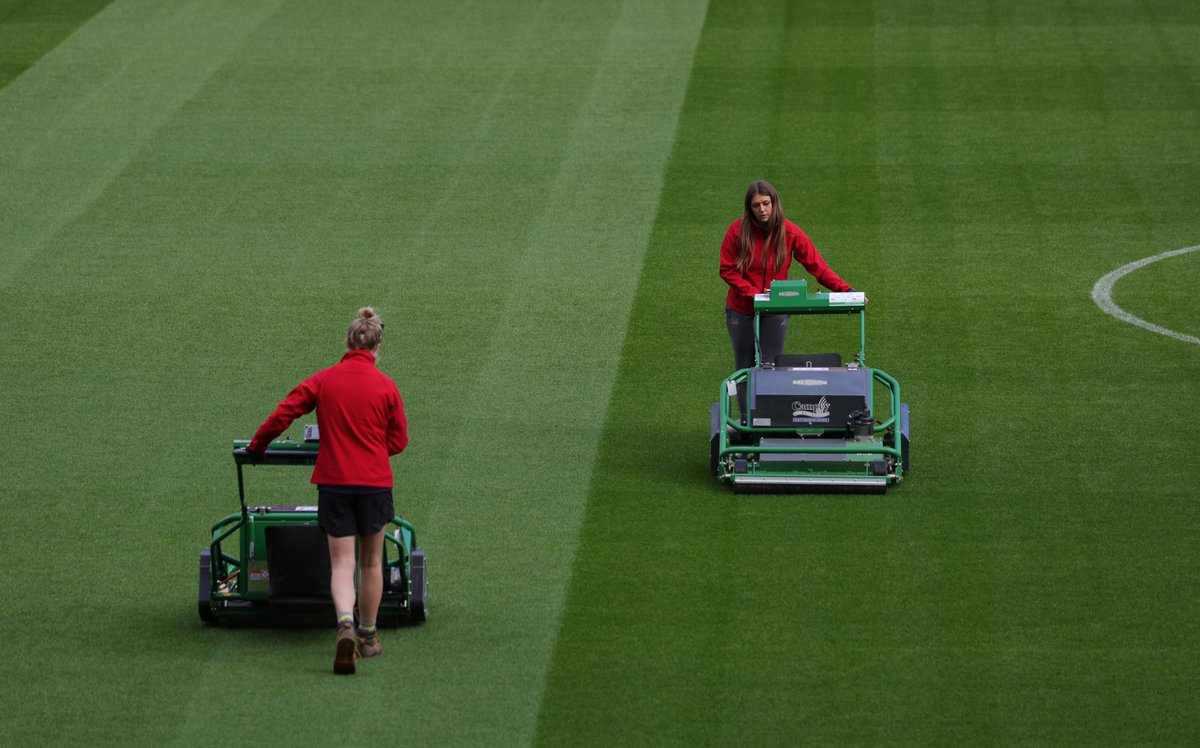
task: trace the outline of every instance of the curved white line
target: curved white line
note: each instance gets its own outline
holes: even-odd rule
[[[1134,271],[1160,260],[1200,250],[1200,245],[1166,252],[1130,263],[1109,273],[1096,282],[1092,291],[1092,298],[1102,311],[1121,320],[1158,334],[1164,335],[1182,341],[1200,345],[1200,338],[1171,330],[1148,322],[1128,313],[1115,304],[1111,297],[1112,290],[1117,280]]]

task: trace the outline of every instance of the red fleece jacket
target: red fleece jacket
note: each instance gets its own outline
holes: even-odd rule
[[[784,220],[785,242],[789,251],[781,267],[774,267],[774,253],[764,258],[763,247],[766,235],[755,227],[751,263],[744,272],[737,270],[735,261],[738,239],[741,233],[741,218],[732,222],[721,244],[720,274],[730,287],[725,304],[739,313],[753,315],[753,295],[768,291],[772,280],[786,279],[793,258],[801,263],[816,279],[823,286],[837,292],[849,291],[852,287],[843,280],[828,266],[807,235],[791,221]]]
[[[261,452],[298,417],[315,409],[320,433],[320,446],[312,478],[313,484],[392,488],[394,480],[389,457],[404,450],[408,442],[407,423],[402,399],[394,381],[377,368],[374,355],[368,350],[351,350],[344,355],[340,363],[320,371],[297,385],[258,429],[248,447],[251,452]]]

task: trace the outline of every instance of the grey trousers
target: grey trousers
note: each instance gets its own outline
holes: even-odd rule
[[[726,312],[726,322],[734,354],[735,369],[739,369],[754,367],[755,357],[754,315],[745,315],[727,307]],[[774,363],[777,356],[782,353],[789,319],[788,315],[764,315],[760,322],[759,342],[763,362]]]
[[[726,307],[726,322],[734,354],[735,369],[739,370],[753,367],[755,363],[755,339],[753,315],[746,315]],[[759,332],[759,345],[763,362],[774,363],[778,355],[782,353],[789,319],[788,315],[765,315],[760,319]],[[738,384],[737,398],[741,417],[744,423],[747,417],[745,384]]]

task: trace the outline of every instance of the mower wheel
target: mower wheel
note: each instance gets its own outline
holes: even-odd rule
[[[411,591],[410,610],[409,619],[411,623],[419,623],[428,620],[428,583],[426,575],[426,563],[424,550],[420,548],[414,548],[410,557]]]
[[[205,623],[214,623],[217,619],[212,604],[211,549],[206,547],[200,551],[199,568],[198,612],[201,620]]]

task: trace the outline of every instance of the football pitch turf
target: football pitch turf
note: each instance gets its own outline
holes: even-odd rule
[[[0,693],[0,745],[678,744],[1193,745],[1200,741],[1200,622],[1196,439],[1200,402],[1200,251],[1170,254],[1124,275],[1110,289],[1114,306],[1175,336],[1132,325],[1096,305],[1092,286],[1125,264],[1200,245],[1200,5],[1180,0],[777,2],[661,0],[399,2],[0,0],[0,510],[0,611],[7,665]],[[213,522],[238,508],[230,440],[247,437],[296,381],[339,359],[345,328],[361,304],[376,305],[388,326],[380,364],[405,394],[412,446],[395,460],[397,511],[415,524],[429,558],[431,620],[383,633],[386,652],[350,678],[331,677],[333,630],[208,628],[196,616],[197,560]],[[897,377],[912,408],[913,472],[885,496],[735,496],[708,473],[709,406],[731,367],[717,249],[751,179],[766,178],[839,275],[869,294],[867,361]],[[307,471],[261,468],[247,476],[251,502],[306,503],[314,498]],[[789,350],[853,349],[856,331],[824,318],[792,321]]]

